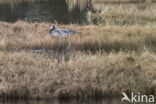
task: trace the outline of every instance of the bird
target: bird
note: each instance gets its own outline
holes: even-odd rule
[[[49,32],[49,34],[55,37],[60,37],[69,36],[73,35],[77,33],[78,32],[74,30],[62,29],[56,29],[55,26],[51,26]]]

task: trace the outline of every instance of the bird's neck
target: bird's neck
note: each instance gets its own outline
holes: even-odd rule
[[[51,33],[53,30],[54,29],[50,29],[49,33]]]

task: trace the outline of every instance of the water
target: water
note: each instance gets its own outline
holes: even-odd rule
[[[22,20],[30,22],[45,22],[49,23],[68,24],[86,24],[88,23],[87,16],[86,16],[88,11],[90,11],[95,12],[100,11],[104,8],[110,6],[110,3],[109,5],[104,3],[91,2],[91,0],[44,0],[38,1],[40,0],[35,0],[32,2],[31,2],[28,0],[27,1],[27,2],[23,0],[12,0],[16,2],[12,3],[6,3],[0,2],[0,21],[13,22],[15,22],[19,20]],[[94,21],[96,25],[96,18]],[[111,5],[115,5],[117,4],[113,4]],[[20,1],[22,2],[17,2]]]
[[[69,11],[69,6],[65,0],[46,0],[48,1],[43,1],[25,2],[16,3],[14,4],[0,3],[0,21],[13,22],[20,20],[22,20],[32,22],[50,22],[62,24],[67,24],[76,23],[81,24],[85,23],[86,19],[86,17],[85,15],[87,11],[87,7],[85,7],[82,9],[81,10],[79,6],[76,6],[70,10]]]
[[[121,99],[117,98],[105,98],[103,99],[94,100],[96,99],[92,100],[94,99],[77,100],[70,100],[72,99],[68,100],[57,100],[55,99],[51,100],[53,99],[49,100],[1,100],[0,98],[0,104],[155,104],[155,103],[139,102],[131,102],[125,101],[121,102]]]
[[[102,100],[73,100],[67,101],[53,100],[8,100],[0,101],[0,104],[131,104],[129,103],[125,103],[127,102],[121,103],[120,99],[104,99]],[[139,104],[138,102],[137,104]],[[141,104],[143,104],[142,102]]]

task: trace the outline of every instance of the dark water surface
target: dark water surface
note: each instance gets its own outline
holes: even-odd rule
[[[86,12],[87,8],[87,7],[80,10],[79,6],[74,7],[71,11],[70,9],[69,11],[68,6],[65,0],[50,0],[46,1],[42,1],[26,2],[22,2],[13,4],[13,5],[5,3],[0,3],[0,21],[13,22],[20,20],[23,20],[31,22],[54,22],[58,23],[63,24],[80,23],[79,24],[85,23],[86,18],[85,17]]]
[[[2,101],[1,99],[0,104],[130,104],[125,102],[123,103],[121,103],[120,99],[104,99],[102,100],[84,100],[86,101],[79,100],[75,100],[65,101],[51,100],[6,100]]]

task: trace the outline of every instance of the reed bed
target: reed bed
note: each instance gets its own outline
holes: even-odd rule
[[[152,24],[156,24],[156,17],[155,13],[156,9],[156,5],[155,3],[151,4],[145,4],[147,3],[139,4],[110,4],[97,3],[93,4],[93,8],[94,7],[96,12],[89,11],[87,14],[88,19],[88,23],[93,24],[113,25],[141,25]]]
[[[57,27],[61,28],[74,29],[78,31],[78,34],[70,37],[59,38],[53,37],[48,34],[49,29],[52,24],[40,23],[30,23],[19,21],[15,23],[0,22],[0,97],[9,99],[13,98],[90,98],[98,98],[106,96],[109,97],[119,97],[122,93],[124,91],[128,93],[132,91],[137,93],[138,92],[149,94],[155,94],[156,89],[155,78],[156,74],[155,70],[156,54],[155,56],[156,48],[156,34],[155,25],[149,25],[143,26],[139,25],[127,26],[101,26],[89,25],[85,26],[73,25],[63,25],[53,24]],[[49,51],[37,53],[33,51],[37,49],[51,50]]]
[[[151,3],[156,1],[154,0],[90,0],[94,3],[116,3],[114,4],[119,3]]]
[[[156,86],[155,83],[155,76],[156,74],[155,69],[156,55],[147,51],[142,53],[138,56],[137,54],[130,54],[121,52],[117,53],[108,53],[110,54],[102,53],[98,53],[94,55],[90,54],[86,54],[81,52],[73,52],[71,53],[69,61],[65,61],[62,57],[62,62],[59,62],[55,59],[45,55],[46,54],[38,54],[31,52],[25,51],[15,52],[11,52],[1,51],[0,54],[0,97],[5,98],[11,99],[20,98],[60,98],[60,99],[64,98],[68,99],[69,98],[98,98],[106,96],[109,97],[119,97],[122,93],[124,91],[128,93],[132,91],[135,93],[139,92],[143,94],[154,94]]]
[[[86,8],[87,6],[87,9],[93,5],[93,6],[98,5],[102,5],[103,8],[106,4],[117,4],[115,5],[122,4],[143,4],[141,3],[148,4],[155,3],[156,1],[156,0],[66,0],[66,1],[68,5],[69,10],[72,11],[73,8],[78,7],[82,10]]]
[[[89,1],[90,0],[66,0],[67,5],[68,3],[68,8],[70,12],[71,10],[72,12],[73,8],[77,7],[81,8],[79,9],[82,10],[88,5]]]
[[[0,98],[14,99],[17,98],[65,98],[89,98],[112,97],[119,97],[123,91],[129,93],[131,92],[145,94],[156,94],[156,64],[156,25],[155,4],[127,5],[110,5],[101,6],[97,2],[92,5],[96,9],[88,12],[88,25],[81,26],[75,24],[65,25],[42,23],[31,23],[20,21],[13,23],[0,22]],[[48,32],[51,25],[55,25],[58,28],[63,28],[78,30],[78,34],[68,37],[59,38],[50,36]],[[41,49],[41,52],[37,51]]]
[[[137,52],[145,50],[150,50],[148,51],[156,52],[156,47],[155,49],[156,41],[156,29],[155,31],[156,26],[154,25],[141,26],[137,25],[131,26],[100,26],[90,25],[86,26],[72,25],[56,25],[56,28],[61,28],[74,29],[80,32],[76,35],[69,37],[65,37],[60,39],[49,35],[49,29],[52,24],[41,23],[39,24],[35,23],[33,24],[20,21],[19,22],[13,23],[9,23],[1,22],[0,25],[0,50],[25,50],[29,49],[30,50],[37,49],[56,50],[59,48],[71,50],[75,50],[88,51],[95,52],[100,50],[102,51],[109,52],[113,51],[117,52],[120,51],[133,51]]]

